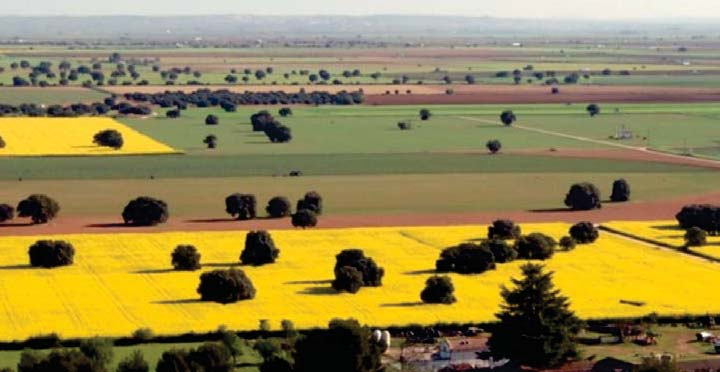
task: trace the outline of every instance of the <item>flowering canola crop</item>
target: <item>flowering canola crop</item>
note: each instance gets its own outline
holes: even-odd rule
[[[258,267],[243,267],[257,289],[256,299],[226,305],[200,302],[196,293],[200,272],[175,272],[170,269],[170,253],[177,244],[194,244],[202,254],[203,271],[236,266],[244,243],[245,232],[193,232],[74,235],[43,237],[70,241],[76,248],[75,265],[53,269],[38,269],[27,267],[27,248],[40,237],[0,237],[0,340],[22,339],[55,331],[63,337],[100,336],[124,336],[141,327],[149,327],[159,334],[211,331],[224,324],[233,329],[257,329],[259,319],[268,319],[275,328],[282,319],[291,319],[298,328],[325,326],[333,317],[352,317],[374,326],[403,325],[417,323],[493,321],[500,304],[500,286],[517,276],[524,261],[498,265],[499,269],[478,275],[451,275],[459,302],[452,305],[424,305],[419,302],[419,294],[428,276],[432,275],[435,261],[443,247],[485,236],[485,226],[462,226],[458,227],[409,227],[271,231],[272,235],[281,252],[277,263]],[[671,314],[720,312],[720,293],[709,288],[709,284],[720,280],[720,267],[716,264],[601,233],[601,238],[592,245],[581,245],[571,252],[557,252],[552,259],[544,262],[555,274],[555,284],[571,299],[572,307],[582,318],[640,316],[653,312]],[[335,293],[330,286],[333,274],[334,257],[341,249],[359,247],[386,269],[382,287],[361,289],[358,294]],[[557,238],[567,233],[568,226],[564,224],[522,225],[524,232],[541,231]],[[642,306],[623,304],[621,300],[643,302]]]
[[[5,156],[89,156],[112,155],[159,154],[179,153],[180,152],[110,118],[102,117],[52,118],[23,118],[0,118],[0,135],[6,144],[5,148],[0,148],[0,157]],[[108,147],[102,147],[93,143],[93,136],[98,132],[106,129],[113,129],[118,131],[123,135],[124,145],[119,151]]]
[[[679,227],[677,221],[634,221],[632,222],[615,222],[605,223],[606,226],[632,235],[638,236],[678,247],[682,247],[685,243],[684,238],[685,230]],[[720,259],[720,236],[708,236],[707,240],[708,244],[701,247],[691,247],[690,250]]]

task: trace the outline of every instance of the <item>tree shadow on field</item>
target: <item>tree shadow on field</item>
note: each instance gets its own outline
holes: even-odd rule
[[[4,223],[0,224],[0,228],[5,228],[22,227],[26,227],[35,226],[35,224],[31,222],[26,222],[28,223]]]
[[[407,275],[426,275],[435,274],[437,273],[435,269],[427,269],[425,270],[418,270],[405,272],[402,274]]]
[[[199,224],[204,223],[214,223],[233,222],[237,222],[241,221],[235,218],[227,217],[229,218],[218,218],[196,219],[186,220],[183,222],[190,223],[195,223]]]
[[[14,265],[0,266],[0,271],[7,270],[27,270],[34,269],[34,267],[28,264],[16,264],[18,265]]]
[[[581,211],[575,210],[568,208],[547,208],[545,209],[533,209],[529,210],[529,212],[534,213],[555,213],[574,212],[583,212]]]
[[[339,293],[338,291],[331,287],[308,287],[300,291],[296,292],[299,294],[310,295],[335,295]]]
[[[155,301],[151,302],[154,304],[175,305],[188,304],[201,303],[205,302],[198,298],[193,298],[191,299],[167,300]]]
[[[139,227],[145,227],[143,226],[137,226],[123,223],[119,223],[118,222],[114,223],[99,223],[89,224],[84,227],[93,228],[118,228],[122,227],[126,228]]]
[[[284,283],[284,284],[295,285],[312,285],[331,284],[333,280],[306,280],[304,281],[289,281]]]
[[[177,270],[170,268],[168,269],[153,269],[139,270],[133,271],[130,273],[137,274],[162,274],[175,272]]]
[[[235,261],[237,262],[229,262],[225,263],[221,262],[207,263],[201,263],[202,268],[203,267],[221,268],[230,267],[238,267],[245,266],[240,262]]]
[[[685,231],[678,225],[654,225],[656,226],[651,226],[652,229],[662,230],[669,231]]]
[[[420,301],[415,301],[417,302],[410,302],[390,303],[386,303],[379,305],[382,307],[413,307],[420,306],[424,305],[424,303]]]

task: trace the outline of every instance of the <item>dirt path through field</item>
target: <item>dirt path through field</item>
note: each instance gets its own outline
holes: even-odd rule
[[[637,147],[609,141],[595,139],[537,128],[514,124],[513,123],[512,128],[553,136],[571,139],[579,141],[597,144],[641,153],[645,156],[636,157],[634,156],[627,159],[650,161],[684,165],[696,166],[714,169],[720,169],[720,161],[710,159],[691,157],[655,151],[642,147]],[[498,125],[497,121],[479,118],[459,116],[457,118],[464,120]],[[572,151],[573,157],[582,157],[582,151]],[[594,150],[586,150],[590,154]],[[598,157],[592,155],[586,157]],[[558,157],[563,154],[557,153]]]

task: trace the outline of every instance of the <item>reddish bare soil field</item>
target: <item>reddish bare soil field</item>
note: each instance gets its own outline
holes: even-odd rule
[[[380,95],[367,94],[365,103],[371,105],[453,104],[465,104],[540,103],[585,103],[589,102],[608,103],[672,103],[715,102],[720,101],[720,89],[698,88],[683,88],[624,86],[560,86],[560,94],[552,94],[550,86],[477,85],[465,86],[434,86],[442,88],[442,94]],[[455,94],[449,95],[444,93],[446,88],[452,88]]]
[[[585,220],[600,223],[615,220],[672,220],[677,212],[686,204],[695,203],[718,203],[720,199],[720,192],[710,194],[660,201],[640,203],[605,203],[602,209],[590,211],[570,211],[562,209],[523,211],[441,214],[383,215],[332,215],[319,217],[319,228],[382,227],[405,226],[442,226],[472,224],[487,224],[498,218],[508,218],[518,222],[567,222],[571,223]],[[143,233],[169,231],[222,231],[264,229],[292,229],[289,218],[281,219],[259,219],[248,221],[239,221],[226,218],[182,219],[171,219],[168,223],[153,227],[126,227],[112,217],[62,217],[45,225],[29,225],[18,222],[0,224],[0,235],[8,236],[17,235],[38,235],[80,233]]]

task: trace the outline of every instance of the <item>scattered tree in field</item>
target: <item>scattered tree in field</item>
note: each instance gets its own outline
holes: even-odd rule
[[[209,149],[215,149],[217,146],[217,142],[218,140],[216,136],[214,135],[208,135],[204,138],[203,142],[207,147]]]
[[[279,109],[278,114],[282,117],[292,116],[293,114],[293,112],[291,108],[287,107],[282,107],[284,108]]]
[[[95,134],[93,138],[93,143],[99,146],[110,147],[117,150],[123,147],[124,141],[122,135],[119,131],[112,129],[106,129]]]
[[[251,115],[250,119],[253,131],[264,131],[269,124],[276,120],[271,115],[267,110],[263,110]]]
[[[203,301],[212,301],[225,304],[255,298],[256,291],[249,277],[241,270],[230,269],[228,270],[216,270],[203,273],[200,277],[200,284],[197,290]]]
[[[304,229],[310,227],[315,227],[317,224],[317,214],[311,210],[307,209],[299,209],[292,216],[291,222],[294,227],[301,227]]]
[[[583,221],[575,224],[569,229],[569,233],[573,240],[578,244],[586,244],[593,243],[599,236],[599,231],[592,222]]]
[[[156,366],[156,372],[181,372],[206,371],[229,372],[234,368],[231,364],[229,351],[225,347],[219,343],[213,342],[208,342],[201,345],[196,349],[187,350],[183,349],[171,349],[163,353]]]
[[[572,185],[564,200],[565,205],[574,210],[588,210],[601,208],[601,195],[599,190],[594,184],[584,182],[586,183],[579,183]]]
[[[488,239],[504,239],[502,240],[511,239],[515,239],[521,236],[521,230],[520,226],[515,224],[512,220],[495,220],[492,225],[488,227]]]
[[[335,274],[335,278],[332,283],[333,288],[338,291],[344,291],[350,293],[357,293],[363,285],[363,276],[361,272],[355,268],[349,266],[345,266],[337,270]]]
[[[40,240],[29,247],[29,253],[30,265],[34,267],[52,268],[62,266],[72,265],[75,252],[74,247],[68,242],[59,240],[55,241],[51,240]]]
[[[171,119],[175,119],[180,117],[181,115],[181,111],[178,109],[174,109],[172,110],[168,110],[166,113],[166,117]]]
[[[503,287],[501,292],[504,302],[501,306],[501,312],[496,315],[499,322],[488,343],[489,347],[496,356],[508,358],[534,368],[540,368],[560,366],[570,359],[578,357],[578,348],[574,340],[581,328],[581,322],[569,308],[569,301],[556,290],[552,282],[552,272],[545,273],[541,265],[526,264],[522,267],[523,279],[512,279],[515,288],[511,289]]]
[[[587,111],[592,118],[600,113],[600,107],[596,104],[589,104],[586,108]]]
[[[623,179],[618,179],[613,182],[612,193],[610,198],[612,202],[624,202],[630,200],[630,187],[627,181]]]
[[[352,319],[345,320],[335,319],[330,322],[328,330],[312,330],[304,333],[304,336],[297,341],[293,357],[295,361],[294,372],[315,372],[327,370],[330,365],[333,371],[372,372],[380,371],[382,367],[381,359],[382,351],[381,345],[372,341],[372,332],[366,327],[361,327],[357,321]]]
[[[481,246],[487,247],[493,255],[495,263],[505,263],[510,262],[516,259],[518,254],[514,247],[509,245],[505,240],[486,240],[481,243]]]
[[[482,273],[496,268],[494,255],[488,246],[481,245],[470,243],[462,243],[460,245],[444,249],[441,253],[439,258],[436,262],[436,270],[439,272],[455,272],[463,274],[471,274]]]
[[[280,251],[276,246],[270,234],[267,231],[262,230],[258,231],[249,231],[246,236],[245,245],[240,257],[240,261],[244,264],[257,266],[275,262],[278,256]]]
[[[143,226],[152,226],[166,222],[169,217],[168,205],[164,201],[150,197],[142,196],[128,202],[122,213],[123,220],[126,225]]]
[[[491,154],[495,154],[499,152],[501,150],[502,146],[501,142],[500,141],[495,139],[496,140],[491,140],[486,143],[486,147]]]
[[[178,245],[172,253],[171,256],[171,263],[175,270],[195,271],[201,268],[200,259],[201,261],[201,255],[193,245]]]
[[[564,236],[559,240],[559,245],[563,250],[568,251],[572,250],[576,247],[576,243],[574,239],[572,237],[568,236]]]
[[[686,232],[684,236],[686,246],[693,246],[697,247],[699,246],[703,246],[707,244],[707,232],[698,227],[690,227]]]
[[[95,338],[82,340],[79,345],[79,350],[92,361],[94,365],[107,367],[112,362],[114,354],[113,349],[113,343],[110,339]]]
[[[397,125],[400,130],[408,130],[412,129],[412,124],[409,122],[398,122]]]
[[[2,149],[6,147],[6,143],[2,137],[0,135],[0,149]]]
[[[359,278],[362,280],[361,286],[381,286],[384,273],[384,269],[376,264],[374,260],[370,257],[365,256],[363,251],[359,249],[345,249],[336,256],[336,263],[334,269],[336,279],[332,283],[333,288],[339,291],[346,291],[353,293],[360,289],[355,287],[357,276],[354,271],[349,269],[354,269],[360,274]]]
[[[291,212],[291,205],[289,200],[285,197],[277,196],[270,199],[266,207],[266,211],[270,217],[275,218],[281,218],[289,216]]]
[[[451,304],[457,301],[454,295],[454,287],[450,277],[446,276],[432,276],[427,279],[425,288],[421,292],[420,297],[422,302],[432,304]]]
[[[273,143],[286,143],[291,141],[292,139],[291,129],[288,127],[283,125],[276,121],[272,121],[265,127],[264,131],[269,140]]]
[[[309,191],[304,195],[303,199],[298,200],[296,210],[306,209],[312,211],[318,215],[322,214],[323,208],[323,201],[322,197],[318,192],[314,191]]]
[[[511,126],[517,119],[515,114],[510,110],[505,110],[507,111],[503,111],[500,115],[500,119],[504,126]]]
[[[548,259],[552,256],[557,245],[557,242],[551,237],[541,233],[532,233],[522,236],[515,241],[515,248],[518,254],[518,258],[534,260],[543,260]]]
[[[226,212],[239,220],[248,220],[256,218],[256,199],[254,195],[250,194],[243,194],[235,193],[225,198]]]
[[[233,360],[233,365],[237,365],[237,358],[243,355],[244,349],[247,345],[246,341],[242,339],[234,332],[229,331],[226,327],[222,326],[217,330],[220,335],[220,341],[225,348],[227,349]]]
[[[688,229],[693,227],[697,227],[705,231],[710,235],[716,235],[720,233],[720,206],[705,204],[691,204],[683,207],[681,211],[676,214],[676,218],[680,226],[684,229]]]
[[[32,222],[36,224],[46,223],[56,217],[60,210],[59,204],[53,199],[43,194],[33,194],[19,203],[16,209],[18,218],[31,218]]]
[[[475,76],[469,74],[465,76],[465,80],[467,83],[467,84],[471,85],[475,84],[476,81]]]
[[[126,357],[119,362],[116,372],[149,372],[149,366],[140,350],[135,350],[132,354]]]
[[[14,218],[15,214],[15,209],[11,206],[7,204],[0,204],[0,223],[1,223],[12,220]]]
[[[419,111],[420,119],[424,121],[425,121],[429,120],[432,114],[431,114],[430,110],[424,108]]]
[[[205,123],[207,125],[218,125],[219,123],[219,117],[211,114],[206,116]]]

